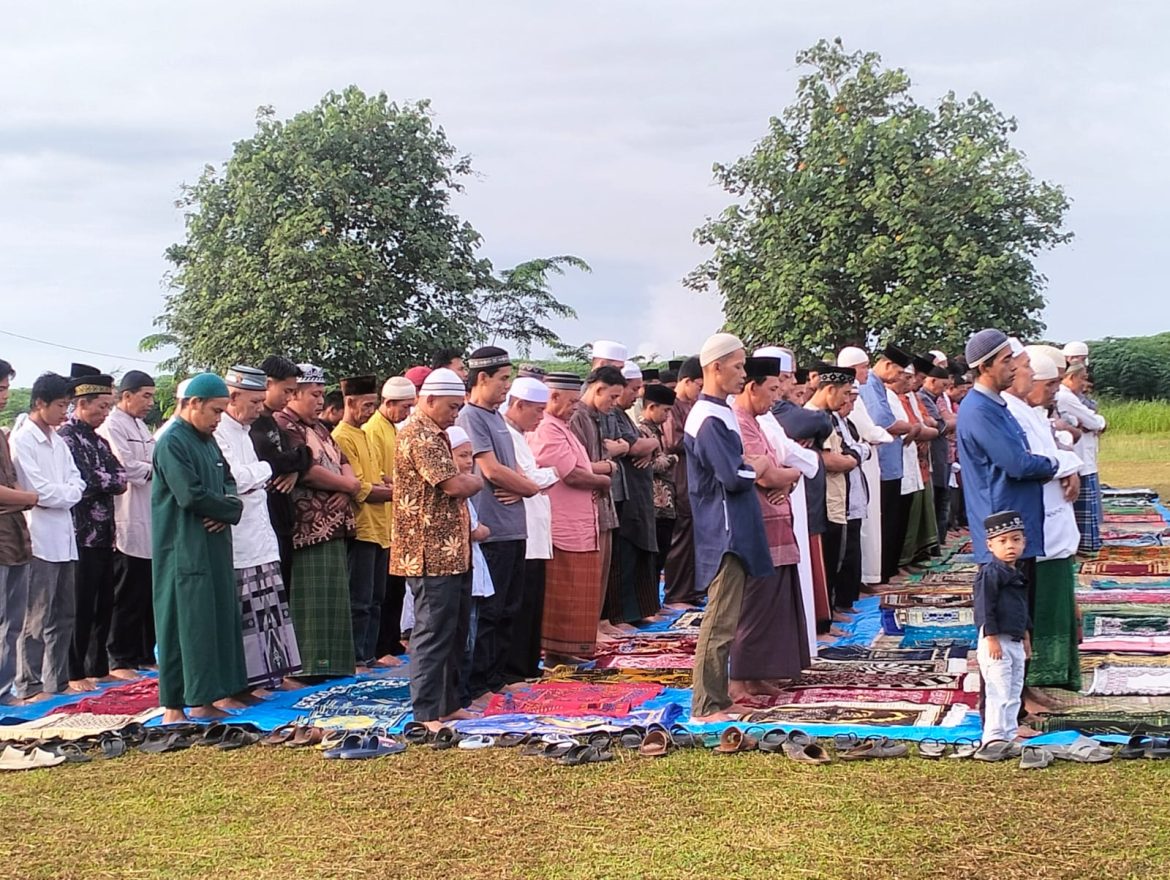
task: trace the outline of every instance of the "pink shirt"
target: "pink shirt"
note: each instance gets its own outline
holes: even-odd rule
[[[529,443],[538,466],[554,468],[559,481],[543,491],[551,503],[551,529],[554,548],[572,552],[589,552],[598,550],[598,532],[597,509],[592,490],[571,487],[564,482],[565,476],[578,467],[591,471],[591,462],[583,444],[572,431],[567,422],[546,413],[534,432],[529,435]]]

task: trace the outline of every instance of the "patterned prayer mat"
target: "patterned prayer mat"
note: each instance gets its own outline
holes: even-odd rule
[[[965,674],[939,671],[891,672],[863,672],[853,668],[824,670],[815,668],[804,672],[799,682],[794,683],[793,688],[816,687],[820,688],[843,687],[898,689],[958,689],[964,686]]]
[[[0,726],[0,738],[12,740],[40,740],[56,737],[69,740],[98,734],[119,729],[131,723],[144,723],[162,714],[164,710],[156,706],[135,714],[106,714],[85,712],[66,714],[59,710],[49,715],[21,724]]]
[[[1103,513],[1103,522],[1116,524],[1145,523],[1165,523],[1164,518],[1156,512],[1150,513]]]
[[[1087,673],[1103,665],[1111,664],[1129,666],[1152,667],[1165,667],[1170,668],[1170,655],[1136,655],[1106,652],[1098,654],[1085,654],[1081,656],[1081,671]]]
[[[910,607],[895,610],[895,617],[900,626],[904,629],[908,627],[967,627],[974,626],[974,609],[970,607],[937,608]]]
[[[690,610],[682,613],[670,626],[670,630],[698,630],[701,625],[705,612],[700,610]]]
[[[1155,561],[1170,559],[1170,546],[1150,544],[1141,546],[1125,546],[1107,545],[1102,547],[1097,556],[1097,561]],[[1160,539],[1152,537],[1153,542]]]
[[[132,716],[159,706],[158,691],[158,682],[156,678],[146,678],[106,688],[90,696],[60,707],[55,711],[65,714],[85,713],[101,715],[120,715]]]
[[[596,661],[597,668],[604,669],[632,669],[655,670],[665,669],[676,670],[689,670],[693,668],[694,654],[661,653],[663,654],[617,654],[598,657]]]
[[[1149,695],[1170,696],[1170,667],[1158,667],[1108,664],[1101,666],[1093,671],[1091,682],[1085,693],[1089,695]]]
[[[483,712],[485,716],[511,714],[550,715],[565,717],[592,716],[627,716],[634,709],[662,693],[662,686],[656,684],[561,682],[539,682],[532,685],[501,694],[493,694]]]
[[[341,729],[359,729],[374,726],[395,727],[403,723],[411,712],[409,680],[397,677],[339,685],[312,692],[293,704],[292,709],[309,711],[309,723],[322,728]]]
[[[762,708],[775,706],[832,704],[909,703],[920,705],[950,706],[960,704],[973,708],[978,707],[978,692],[969,692],[957,689],[921,689],[915,690],[868,688],[833,688],[813,687],[815,688],[788,689],[775,696],[762,695],[753,697],[745,704]]]
[[[1170,715],[1170,696],[1150,696],[1130,695],[1108,696],[1089,696],[1066,690],[1054,688],[1036,688],[1037,697],[1046,707],[1042,714],[1051,715],[1062,715],[1087,712],[1103,713],[1115,716],[1129,714],[1163,714]]]
[[[904,627],[900,645],[904,648],[913,648],[937,646],[957,646],[965,650],[975,649],[978,636],[978,630],[973,623],[969,625],[956,625],[950,626],[930,625],[918,626],[908,625]]]
[[[818,653],[818,664],[829,661],[850,661],[866,663],[888,662],[897,663],[905,662],[946,661],[953,659],[966,659],[968,652],[966,648],[948,645],[906,649],[895,647],[886,648],[861,646],[829,646],[821,648]]]
[[[1090,576],[1103,575],[1128,577],[1151,576],[1165,576],[1170,575],[1170,560],[1160,560],[1148,562],[1087,562],[1082,564],[1080,571],[1081,576]]]
[[[672,688],[689,688],[693,679],[689,671],[662,669],[583,669],[565,665],[561,665],[545,671],[545,681],[578,681],[594,683],[607,682],[628,682],[654,684]]]
[[[918,606],[941,607],[970,607],[973,602],[973,594],[971,590],[957,590],[942,592],[909,592],[883,595],[881,601],[881,607],[898,609]]]
[[[1140,636],[1156,637],[1161,636],[1170,636],[1170,617],[1162,615],[1144,615],[1116,614],[1086,610],[1083,614],[1083,624],[1084,632],[1087,637]]]
[[[855,703],[844,702],[837,704],[822,704],[777,706],[751,713],[746,720],[753,724],[774,724],[793,725],[807,723],[840,724],[858,724],[882,726],[958,726],[965,718],[968,710],[963,706],[944,707],[903,702],[885,703]]]
[[[965,586],[969,588],[973,585],[977,572],[948,571],[946,572],[930,572],[923,574],[917,584],[919,586],[941,586],[946,587]]]
[[[1095,652],[1148,653],[1161,654],[1170,653],[1170,636],[1095,636],[1087,637],[1081,642],[1080,651],[1085,652]]]

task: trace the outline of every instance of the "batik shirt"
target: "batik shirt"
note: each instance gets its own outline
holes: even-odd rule
[[[295,523],[293,534],[293,547],[299,549],[354,535],[355,520],[351,504],[347,503],[339,510],[332,508],[330,502],[335,492],[310,488],[299,481],[294,489]],[[330,434],[324,423],[307,424],[289,409],[274,414],[276,422],[286,434],[291,448],[307,447],[311,455],[313,466],[320,466],[335,474],[340,474],[348,461]]]
[[[58,431],[58,435],[64,440],[85,483],[82,499],[71,509],[79,547],[92,548],[113,548],[115,544],[115,513],[114,496],[123,494],[127,487],[125,472],[106,439],[97,434],[93,427],[75,418],[70,418]]]
[[[653,487],[653,497],[656,519],[677,519],[676,487],[674,478],[679,456],[665,453],[666,441],[662,426],[640,420],[638,427],[642,436],[656,440],[659,449],[652,455]]]

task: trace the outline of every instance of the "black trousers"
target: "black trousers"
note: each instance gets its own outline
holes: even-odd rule
[[[152,581],[152,561],[123,554],[115,550],[113,558],[114,580],[113,605],[108,639],[106,645],[111,669],[134,669],[157,664],[154,653],[155,639]]]
[[[880,486],[881,496],[882,536],[882,560],[881,567],[882,583],[888,582],[890,578],[897,574],[907,528],[908,504],[901,493],[901,479],[896,480],[882,480]]]
[[[381,606],[380,619],[376,649],[376,656],[381,657],[389,655],[397,656],[406,653],[402,643],[401,619],[406,587],[405,578],[385,573],[385,583],[384,594]]]
[[[821,543],[824,566],[829,595],[830,609],[836,609],[842,607],[836,595],[840,585],[839,580],[840,567],[844,550],[846,525],[831,522],[827,522],[825,531],[821,534]]]
[[[511,633],[511,644],[504,661],[503,672],[505,684],[540,677],[541,639],[544,601],[546,560],[526,559],[524,568],[523,599],[518,613],[513,622]]]
[[[667,604],[696,603],[705,595],[705,590],[701,593],[696,583],[695,552],[693,529],[693,520],[690,510],[679,509],[672,532],[672,536],[665,562],[665,598]]]
[[[949,490],[951,494],[950,519],[952,527],[959,529],[963,529],[968,527],[964,495],[962,488],[954,488]]]
[[[937,528],[938,540],[940,547],[946,543],[950,517],[950,492],[948,488],[934,485],[933,497]]]
[[[837,574],[832,602],[835,609],[848,610],[860,599],[862,577],[862,548],[861,535],[862,519],[848,520],[844,535],[844,544],[842,550],[840,567]],[[830,583],[835,584],[831,575]]]
[[[491,691],[500,689],[505,683],[503,671],[504,661],[511,649],[513,627],[522,607],[524,595],[525,540],[488,542],[480,545],[490,572],[495,593],[483,601],[480,610],[469,688],[473,697]]]
[[[437,720],[462,708],[460,670],[469,633],[471,601],[471,571],[456,576],[411,578],[407,582],[414,598],[415,624],[412,637],[411,694],[414,719],[421,722]]]
[[[283,534],[277,532],[278,551],[280,559],[280,565],[282,577],[286,592],[290,597],[293,587],[293,567],[292,563],[293,555],[293,541],[291,533]]]
[[[69,654],[69,680],[78,680],[89,677],[99,678],[109,674],[107,648],[114,602],[114,548],[79,548],[75,580],[75,619]]]
[[[656,559],[656,570],[655,575],[656,583],[661,583],[664,570],[669,553],[675,525],[675,519],[661,519],[656,519],[656,537],[658,548]]]

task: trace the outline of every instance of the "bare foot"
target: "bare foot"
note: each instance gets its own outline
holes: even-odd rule
[[[110,675],[110,679],[125,681],[135,681],[142,677],[136,670],[124,668],[111,670]]]
[[[165,708],[162,718],[162,724],[173,724],[185,722],[189,719],[182,708],[177,709]]]
[[[830,627],[829,634],[839,638],[848,635],[847,631],[835,625]]]
[[[371,672],[371,667],[364,665],[355,665],[355,674],[367,674]]]
[[[1017,739],[1029,739],[1041,735],[1041,732],[1025,725],[1019,725],[1017,732]]]
[[[249,693],[254,700],[263,701],[273,698],[275,692],[267,688],[256,688]]]
[[[391,668],[401,666],[405,664],[405,660],[395,655],[389,654],[377,659],[376,664],[381,667]]]
[[[59,695],[51,693],[42,692],[21,700],[23,705],[34,704],[52,699]]]
[[[286,691],[302,689],[305,685],[296,679],[288,676],[281,680],[280,689]]]
[[[436,720],[434,721],[430,721],[420,722],[432,733],[436,733],[445,726],[441,720]]]
[[[460,709],[440,718],[440,721],[445,722],[474,719],[481,716],[480,715],[466,709]]]
[[[234,696],[216,701],[211,705],[218,710],[238,710],[248,708],[250,705]]]
[[[691,715],[688,723],[698,724],[713,723],[721,723],[739,720],[726,712],[716,712],[708,715]]]
[[[683,611],[690,610],[694,610],[695,606],[689,603],[682,602],[684,603],[669,603],[664,606],[666,609]]]
[[[832,620],[836,622],[845,623],[852,622],[855,616],[855,612],[838,610],[833,613]]]
[[[67,691],[74,694],[78,693],[91,692],[98,690],[97,685],[93,683],[87,678],[69,681]]]
[[[638,632],[637,627],[627,623],[621,623],[619,624],[611,624],[612,627],[621,633],[628,635],[632,635]]]
[[[227,712],[221,711],[215,704],[203,705],[205,706],[194,707],[189,710],[189,714],[191,718],[202,719],[221,719],[231,717]],[[220,701],[221,702],[230,702],[230,700]]]
[[[736,717],[741,717],[757,711],[755,708],[737,703],[733,703],[724,710],[725,713]]]
[[[751,680],[744,682],[746,691],[750,694],[759,696],[762,695],[774,696],[782,693],[781,689],[764,680]]]
[[[146,671],[154,672],[158,672],[158,668],[157,664],[146,664],[142,666],[139,668]]]
[[[111,683],[120,680],[109,673],[108,675],[97,677],[89,677],[89,682],[96,684],[94,685]]]

